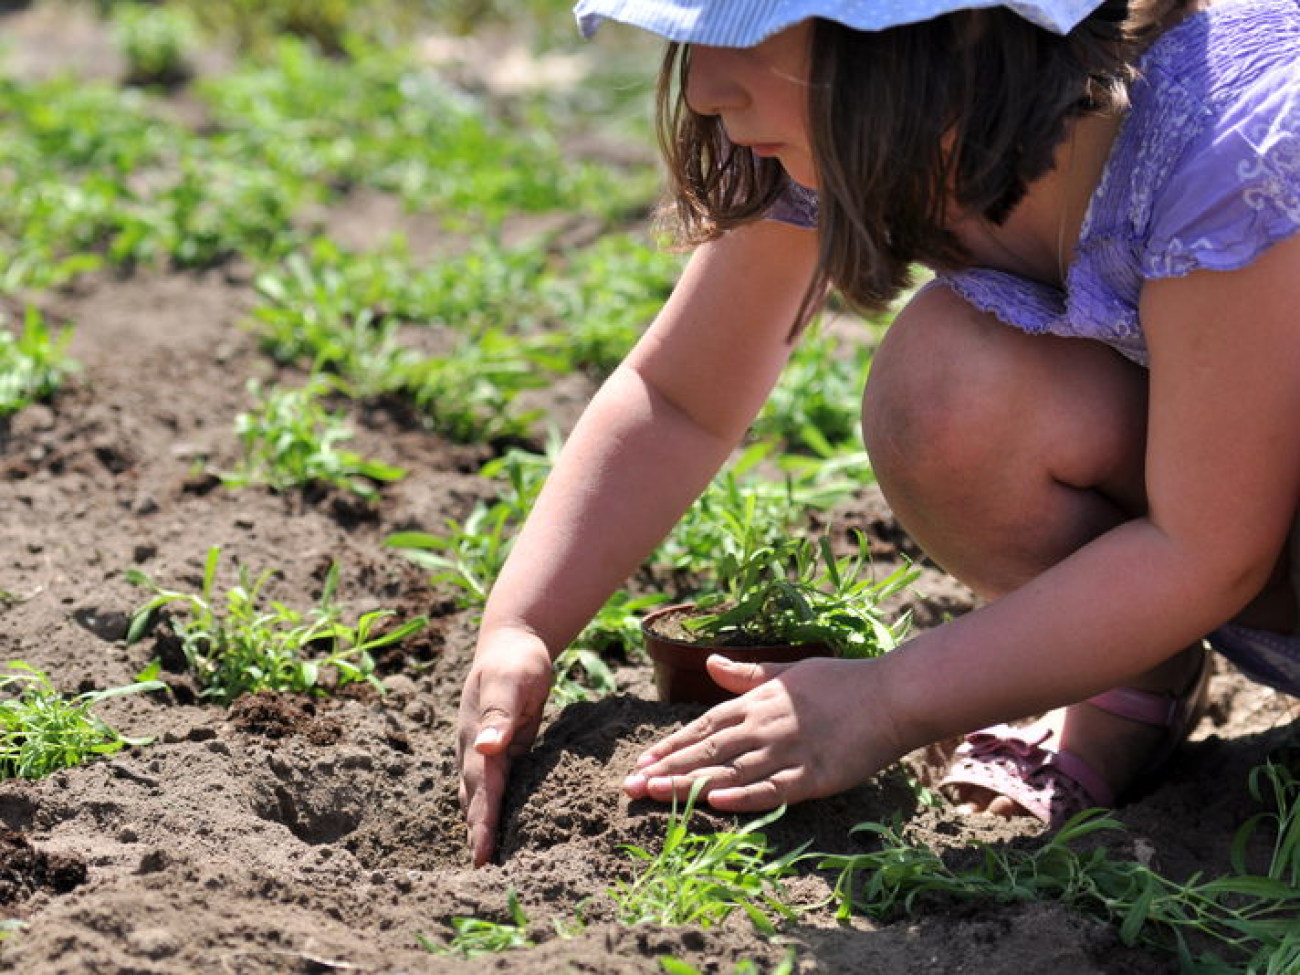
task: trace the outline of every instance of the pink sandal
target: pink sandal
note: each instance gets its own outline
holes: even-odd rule
[[[1011,799],[1045,824],[1056,828],[1084,809],[1114,806],[1116,797],[1114,791],[1088,763],[1070,752],[1047,744],[1054,732],[1042,723],[1020,727],[997,725],[966,736],[940,786],[965,785],[983,788]],[[1167,729],[1165,739],[1147,767],[1148,773],[1164,763],[1188,734],[1204,710],[1210,669],[1208,654],[1203,656],[1198,674],[1182,696],[1151,693],[1127,687],[1116,688],[1087,699],[1088,704],[1129,720]]]

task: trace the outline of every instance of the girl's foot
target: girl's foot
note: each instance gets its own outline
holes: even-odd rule
[[[1053,712],[1025,729],[1001,727],[969,735],[942,785],[966,812],[985,812],[1009,817],[1031,814],[1055,826],[1086,807],[1110,805],[1139,779],[1163,763],[1191,729],[1202,712],[1209,664],[1206,652],[1198,645],[1160,666],[1132,685]]]

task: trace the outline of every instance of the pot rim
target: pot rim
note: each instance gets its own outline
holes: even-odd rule
[[[801,643],[725,644],[704,640],[690,641],[664,635],[652,630],[649,626],[656,620],[674,613],[696,608],[696,603],[686,601],[655,608],[640,620],[640,629],[645,640],[647,652],[654,656],[651,643],[655,641],[677,648],[716,652],[726,657],[729,650],[741,654],[761,652],[767,650],[787,648],[812,651],[811,655],[837,656],[827,644],[821,641]]]

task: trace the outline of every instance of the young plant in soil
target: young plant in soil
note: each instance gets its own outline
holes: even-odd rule
[[[1234,874],[1204,881],[1197,874],[1182,883],[1168,878],[1142,864],[1114,859],[1104,845],[1075,849],[1090,834],[1124,829],[1118,821],[1092,810],[1077,815],[1036,851],[978,846],[979,859],[969,866],[955,867],[934,850],[905,838],[897,829],[871,822],[855,828],[875,835],[881,846],[875,852],[822,859],[818,867],[840,870],[836,891],[841,920],[858,911],[880,920],[914,912],[931,896],[970,901],[1021,902],[1051,899],[1118,926],[1121,940],[1128,945],[1142,943],[1176,952],[1184,971],[1283,973],[1296,971],[1300,948],[1300,783],[1287,769],[1271,763],[1253,770],[1250,785],[1252,795],[1264,801],[1271,796],[1273,808],[1243,824],[1233,842]],[[1269,823],[1276,830],[1270,861],[1263,875],[1246,872],[1243,852],[1259,827]],[[1197,944],[1217,944],[1231,953],[1226,961],[1214,952],[1193,953]]]
[[[138,85],[175,86],[189,79],[193,72],[191,56],[197,41],[194,24],[186,11],[168,5],[154,9],[128,4],[118,4],[111,11],[117,44],[127,63],[127,83]]]
[[[6,673],[0,674],[0,693],[12,695],[0,701],[0,779],[20,778],[37,779],[61,769],[79,765],[93,757],[112,755],[125,747],[145,744],[153,739],[125,737],[90,711],[95,705],[109,698],[161,689],[165,685],[155,680],[144,680],[128,685],[66,697],[55,689],[47,674],[23,662],[11,662]]]
[[[22,329],[16,334],[0,326],[0,417],[5,417],[53,394],[76,366],[64,353],[71,336],[70,330],[64,330],[59,336],[52,336],[41,315],[34,307],[28,307]]]
[[[622,848],[646,866],[632,882],[620,882],[607,892],[615,902],[619,921],[627,925],[648,924],[667,926],[697,925],[705,929],[723,922],[737,909],[744,911],[758,932],[770,936],[776,932],[776,919],[794,919],[798,912],[789,902],[781,880],[793,873],[793,865],[803,856],[805,847],[769,860],[766,837],[759,831],[785,814],[783,806],[751,822],[738,831],[702,835],[691,833],[688,826],[705,780],[697,780],[680,814],[674,802],[662,848],[657,855],[632,844]]]
[[[892,623],[886,622],[879,603],[905,589],[918,573],[906,565],[877,581],[870,576],[871,560],[865,536],[857,535],[858,549],[854,556],[836,558],[826,537],[813,541],[805,537],[766,541],[749,518],[733,518],[731,543],[718,562],[720,588],[696,598],[693,611],[682,622],[690,641],[717,646],[764,646],[820,644],[837,656],[856,658],[876,657],[896,647],[910,627],[910,614],[905,613]]]
[[[706,975],[705,971],[689,963],[671,956],[661,956],[658,960],[661,968],[666,975]],[[792,975],[797,957],[797,951],[790,947],[781,962],[768,971],[768,975]],[[742,959],[732,971],[732,975],[763,975],[763,971],[757,963],[749,959]]]
[[[323,377],[314,377],[307,385],[296,389],[273,388],[263,395],[256,381],[249,382],[249,392],[259,401],[255,409],[237,416],[236,427],[244,458],[236,471],[222,476],[222,482],[230,488],[262,483],[277,491],[326,484],[371,500],[379,495],[372,482],[390,482],[405,476],[404,470],[367,459],[337,446],[353,436],[344,416],[327,410],[320,399],[331,390],[331,383]]]
[[[761,473],[761,466],[773,461],[774,444],[768,440],[752,443],[728,469],[717,475],[648,561],[651,566],[665,568],[675,576],[706,580],[706,585],[718,585],[718,552],[735,548],[735,536],[741,531],[761,542],[776,544],[805,519],[809,510],[826,511],[850,495],[871,471],[863,453],[829,462],[799,457],[797,467],[782,470],[780,480]],[[793,455],[782,457],[782,462],[793,459]]]
[[[432,570],[431,583],[451,585],[457,592],[457,603],[464,608],[484,606],[490,586],[503,565],[511,544],[553,463],[559,445],[552,442],[545,457],[514,449],[480,468],[480,476],[500,482],[498,497],[491,503],[479,502],[463,522],[447,518],[447,533],[443,535],[412,531],[389,534],[383,542],[421,567]]]
[[[550,696],[550,703],[561,707],[577,701],[584,701],[616,692],[617,683],[608,661],[612,655],[632,656],[641,654],[640,625],[643,612],[665,603],[667,597],[657,593],[634,597],[624,591],[618,591],[611,596],[570,646],[563,651],[555,661],[555,683]]]
[[[352,626],[341,621],[333,600],[338,582],[338,563],[331,564],[318,605],[304,614],[274,601],[266,607],[260,591],[275,572],[267,569],[254,580],[244,566],[240,568],[238,584],[227,591],[223,602],[215,597],[215,581],[221,550],[215,546],[208,551],[200,594],[164,589],[139,570],[127,570],[127,580],[153,591],[155,596],[134,612],[127,638],[128,644],[138,641],[160,611],[168,608],[170,627],[180,641],[186,663],[201,688],[201,695],[225,706],[241,695],[263,690],[320,693],[364,680],[379,688],[372,651],[397,643],[420,631],[429,621],[421,615],[390,629],[382,629],[392,611],[380,610],[362,614]]]
[[[507,893],[507,909],[511,920],[504,922],[492,921],[470,917],[457,917],[450,921],[454,936],[445,941],[438,941],[424,935],[416,935],[417,942],[427,950],[437,955],[466,959],[534,946],[527,933],[528,919],[519,901],[517,893],[512,887]]]

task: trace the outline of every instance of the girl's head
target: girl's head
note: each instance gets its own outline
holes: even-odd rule
[[[595,14],[628,21],[670,37],[658,87],[660,131],[682,235],[687,242],[698,243],[765,214],[793,179],[818,190],[821,274],[853,303],[867,309],[887,304],[906,286],[912,264],[948,267],[963,264],[967,254],[949,228],[958,215],[1002,222],[1033,180],[1047,171],[1071,117],[1122,108],[1137,48],[1156,13],[1176,0],[1026,0],[1003,7],[959,0],[584,0],[576,8],[585,30]]]

